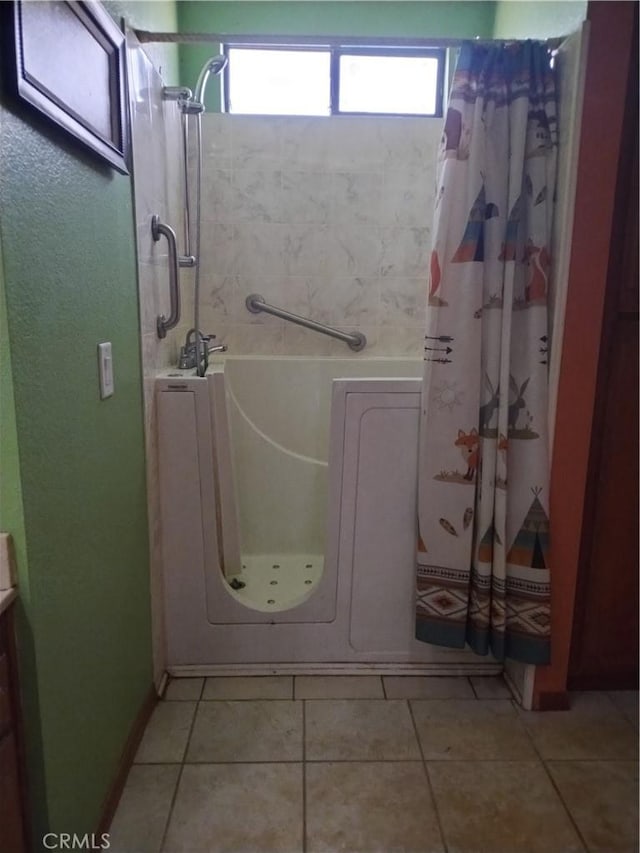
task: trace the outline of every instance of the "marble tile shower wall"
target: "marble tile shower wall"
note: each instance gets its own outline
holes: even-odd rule
[[[363,356],[422,355],[424,311],[434,198],[436,157],[442,131],[441,119],[358,117],[307,118],[251,117],[206,114],[203,118],[202,296],[201,313],[203,331],[215,333],[235,354],[350,355],[345,344],[263,314],[253,315],[245,308],[245,297],[253,292],[288,310],[343,329],[364,331],[369,342]]]

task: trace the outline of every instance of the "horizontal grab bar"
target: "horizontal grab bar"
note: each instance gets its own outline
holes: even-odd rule
[[[267,313],[293,323],[343,341],[354,351],[361,351],[366,345],[367,341],[365,335],[359,332],[347,333],[310,319],[302,317],[277,307],[268,304],[260,294],[251,294],[246,299],[245,303],[248,310],[253,313]]]

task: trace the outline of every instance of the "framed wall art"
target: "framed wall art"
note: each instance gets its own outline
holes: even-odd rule
[[[15,60],[14,77],[17,96],[45,115],[119,171],[127,174],[127,140],[125,58],[125,36],[99,2],[19,2],[13,2],[13,35],[15,46]]]

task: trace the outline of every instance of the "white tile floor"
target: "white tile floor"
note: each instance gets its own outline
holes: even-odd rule
[[[567,853],[584,850],[611,853],[638,851],[638,692],[573,694],[571,711],[536,714],[518,710],[501,678],[304,677],[174,679],[149,722],[111,828],[111,850],[115,853],[189,853],[227,851],[254,853],[313,851],[356,853],[447,851],[458,853]]]

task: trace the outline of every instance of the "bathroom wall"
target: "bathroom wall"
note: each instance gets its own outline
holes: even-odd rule
[[[1,524],[18,538],[20,589],[18,635],[28,758],[29,793],[36,850],[43,831],[94,832],[128,734],[152,683],[145,472],[134,227],[130,177],[116,174],[43,117],[14,100],[4,77],[0,82],[0,223],[18,454],[4,423],[8,361],[3,357],[2,375],[3,431],[2,492],[0,496]],[[113,342],[115,395],[106,401],[99,400],[96,344],[105,339]],[[22,488],[24,537],[22,541],[18,494],[8,498],[4,482]]]
[[[587,0],[547,0],[543,2],[536,0],[499,0],[495,5],[495,17],[493,34],[494,38],[543,39],[568,35],[579,29],[587,14]]]
[[[3,532],[11,532],[14,539],[17,563],[26,566],[26,548],[18,440],[16,426],[14,394],[8,331],[3,267],[2,246],[0,238],[0,435],[1,439],[0,452],[0,522]],[[23,599],[28,600],[29,594],[28,583],[23,591]]]
[[[0,232],[0,531],[12,534],[14,550],[19,577],[20,598],[13,606],[16,629],[20,639],[20,676],[23,685],[28,685],[28,689],[22,691],[22,711],[25,728],[30,735],[26,746],[30,770],[31,794],[33,800],[44,803],[41,729],[33,632],[29,619],[32,598],[29,581],[26,538],[14,391],[5,291],[2,240]]]
[[[453,3],[439,2],[358,2],[305,2],[217,2],[209,0],[182,0],[178,4],[180,32],[205,32],[264,35],[326,35],[364,37],[446,37],[459,38],[492,37],[496,2],[457,0]],[[184,44],[180,46],[180,83],[193,87],[199,71],[207,57],[218,51],[220,45]],[[207,90],[206,105],[208,110],[220,110],[220,86],[215,86],[212,81]]]
[[[352,352],[340,342],[263,314],[253,315],[244,307],[247,294],[260,293],[267,301],[291,311],[340,328],[365,332],[369,343],[361,355],[397,356],[422,354],[423,323],[435,179],[436,154],[442,131],[442,119],[358,117],[306,118],[254,117],[204,114],[204,165],[201,327],[204,332],[213,332],[237,354],[348,355]]]
[[[5,278],[28,557],[28,599],[21,600],[34,640],[38,681],[34,685],[24,671],[24,694],[39,693],[47,803],[34,802],[38,831],[43,830],[43,811],[48,810],[51,828],[93,829],[130,726],[151,683],[148,560],[136,283],[129,179],[97,166],[39,120],[3,104],[0,117],[3,166],[0,181]],[[113,341],[115,393],[108,401],[99,400],[96,343],[105,340]],[[34,785],[38,785],[37,758],[28,766]],[[26,731],[31,748],[33,731]]]
[[[173,32],[178,31],[178,3],[173,0],[104,0],[104,5],[115,20],[120,24],[123,17],[130,27],[148,31]],[[162,42],[155,43],[151,42],[144,45],[144,51],[160,75],[170,85],[177,84],[179,73],[179,48],[177,44]]]

